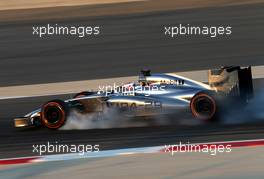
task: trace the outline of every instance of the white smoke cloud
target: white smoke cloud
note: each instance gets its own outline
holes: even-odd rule
[[[113,109],[107,109],[101,113],[91,113],[83,114],[76,111],[71,111],[70,116],[69,114],[66,124],[60,129],[63,130],[73,130],[80,129],[78,130],[87,129],[93,129],[112,128],[133,127],[138,127],[145,126],[148,124],[143,121],[138,121],[136,122],[132,119],[128,117],[122,116],[116,111]]]
[[[228,113],[223,117],[223,121],[222,122],[226,124],[231,124],[246,123],[251,122],[264,121],[264,93],[259,92],[257,93],[256,93],[254,98],[253,99],[249,101],[248,105],[243,108],[235,109],[232,111]]]

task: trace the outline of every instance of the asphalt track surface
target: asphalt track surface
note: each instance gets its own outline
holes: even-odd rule
[[[102,16],[96,17],[81,17],[73,19],[30,21],[4,22],[0,23],[0,86],[18,85],[93,79],[111,77],[135,75],[141,69],[145,67],[150,68],[156,72],[183,71],[187,70],[206,69],[222,65],[264,65],[264,58],[263,44],[264,36],[263,32],[264,28],[263,22],[264,18],[264,4],[252,4],[250,5],[241,5],[226,7],[212,7],[138,14]],[[83,38],[69,37],[54,37],[40,38],[32,35],[32,26],[47,24],[48,23],[57,23],[61,25],[99,25],[101,28],[101,35],[94,37]],[[232,35],[230,36],[211,38],[207,37],[195,36],[181,37],[172,39],[164,35],[164,25],[177,25],[181,23],[204,26],[211,26],[228,25],[232,26]]]
[[[21,21],[0,23],[0,86],[18,85],[92,79],[110,77],[134,75],[139,70],[145,66],[156,72],[180,71],[201,69],[205,69],[222,65],[263,65],[263,43],[264,37],[263,32],[264,4],[253,4],[228,7],[216,7],[127,15],[92,17],[83,17],[69,20],[65,19],[48,21]],[[76,131],[52,131],[45,129],[25,129],[19,130],[13,128],[12,118],[22,115],[26,112],[38,107],[49,99],[60,98],[66,98],[70,96],[53,96],[0,100],[0,158],[35,155],[32,151],[32,144],[45,144],[49,141],[70,144],[100,144],[100,150],[144,146],[151,146],[169,144],[174,144],[180,141],[201,142],[246,139],[256,139],[264,137],[264,122],[258,122],[243,124],[226,125],[170,126],[126,128],[116,129],[99,129]],[[71,37],[50,37],[44,40],[32,35],[32,25],[40,25],[48,23],[56,23],[68,25],[100,25],[103,33],[99,36],[87,39],[82,39]],[[163,25],[176,25],[180,23],[198,25],[231,25],[234,33],[229,37],[212,38],[200,37],[181,37],[174,40],[164,36]]]
[[[235,140],[258,139],[264,138],[264,120],[253,121],[249,120],[245,123],[235,124],[224,124],[220,123],[204,125],[180,125],[137,127],[123,128],[101,129],[79,130],[62,130],[54,131],[43,128],[39,129],[32,128],[22,129],[15,129],[13,126],[12,118],[22,116],[26,113],[41,106],[43,103],[52,99],[67,99],[71,97],[71,93],[66,95],[52,96],[34,97],[0,100],[0,158],[15,157],[38,155],[38,154],[32,152],[33,148],[32,145],[38,145],[47,144],[47,142],[63,144],[76,144],[100,144],[100,150],[113,149],[153,146],[169,144],[176,144],[180,142],[210,142]],[[263,80],[253,80],[256,92],[263,90]],[[175,116],[176,121],[179,117]]]

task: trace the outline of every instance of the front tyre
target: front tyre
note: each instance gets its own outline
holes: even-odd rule
[[[211,122],[216,120],[217,118],[217,105],[216,101],[215,96],[213,93],[209,92],[198,92],[191,100],[190,105],[191,111],[194,117],[204,122]]]
[[[64,125],[66,121],[68,113],[68,107],[66,103],[64,101],[60,100],[53,100],[46,103],[42,106],[41,113],[41,123],[46,127],[50,129],[58,129]]]

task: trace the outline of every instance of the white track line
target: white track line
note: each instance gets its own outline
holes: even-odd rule
[[[18,164],[33,163],[41,162],[60,161],[72,160],[77,159],[92,158],[113,157],[124,155],[142,154],[151,153],[166,153],[167,148],[164,146],[155,146],[153,147],[140,147],[136,148],[120,149],[108,150],[96,152],[87,152],[81,155],[81,154],[76,153],[58,154],[52,155],[34,156],[26,157],[12,158],[0,159],[0,165]],[[224,145],[222,146],[230,145],[232,149],[233,148],[242,147],[250,147],[263,146],[264,144],[264,139],[256,139],[252,140],[245,140],[227,141],[217,142],[197,143],[187,143],[189,144],[187,145],[192,145],[201,146],[205,145],[209,146],[214,145]],[[181,144],[187,144],[186,142]]]

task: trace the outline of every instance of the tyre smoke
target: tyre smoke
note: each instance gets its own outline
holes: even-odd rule
[[[224,115],[223,120],[222,122],[226,124],[235,124],[253,122],[264,121],[264,104],[263,106],[264,100],[264,93],[259,92],[257,93],[256,93],[254,98],[251,100],[249,102],[244,108],[241,108],[235,109],[228,113]]]
[[[64,130],[70,130],[95,129],[116,128],[129,127],[137,127],[146,126],[147,124],[143,121],[138,121],[136,122],[132,119],[128,117],[122,116],[115,110],[113,109],[106,109],[102,112],[98,113],[93,113],[83,114],[77,111],[71,111],[70,115],[68,117],[66,124],[61,128],[59,129]]]

